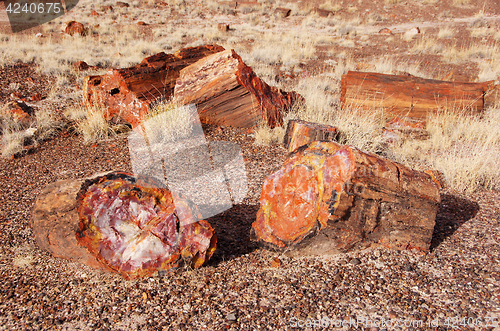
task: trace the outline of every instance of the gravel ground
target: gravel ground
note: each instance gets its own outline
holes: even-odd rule
[[[467,197],[443,191],[431,253],[425,255],[412,251],[399,252],[381,249],[372,249],[333,256],[305,257],[290,257],[286,254],[264,250],[249,241],[249,230],[256,213],[263,179],[282,164],[286,153],[280,146],[258,147],[253,145],[253,138],[244,130],[204,127],[209,140],[221,139],[237,141],[243,150],[249,181],[249,193],[243,203],[209,220],[219,236],[218,249],[209,264],[197,270],[179,269],[143,280],[127,281],[117,275],[97,272],[85,266],[53,257],[37,248],[29,224],[34,199],[44,186],[56,180],[85,177],[106,170],[130,170],[126,137],[122,136],[95,144],[83,144],[80,137],[62,133],[54,139],[43,143],[34,152],[19,158],[0,161],[0,330],[56,329],[61,330],[283,330],[298,327],[317,329],[341,327],[345,329],[434,329],[437,322],[440,329],[493,329],[500,320],[500,231],[499,192],[482,192]]]

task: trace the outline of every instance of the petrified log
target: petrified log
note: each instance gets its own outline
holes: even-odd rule
[[[26,104],[25,102],[21,101],[10,101],[3,105],[0,109],[0,118],[16,122],[23,128],[27,128],[32,122],[34,113],[34,109]],[[0,133],[2,133],[5,125],[0,125]]]
[[[114,172],[86,180],[56,182],[48,186],[37,199],[33,215],[33,228],[38,245],[56,256],[87,264],[92,267],[119,273],[127,279],[133,279],[150,275],[157,271],[165,270],[186,262],[196,269],[212,256],[216,246],[216,237],[212,228],[206,221],[199,219],[197,208],[188,201],[164,188],[158,187],[159,183],[146,178],[137,179],[126,173]]]
[[[328,10],[321,9],[316,7],[312,11],[318,15],[320,17],[329,17],[331,14],[333,17],[334,13],[332,11]]]
[[[429,132],[426,129],[426,123],[423,119],[405,117],[401,116],[397,116],[385,124],[385,126],[382,130],[382,137],[384,137],[387,142],[401,142],[408,139],[414,139],[425,140],[429,138],[430,136]]]
[[[461,82],[452,82],[420,78],[412,76],[377,74],[379,73],[356,72],[351,71],[341,77],[341,101],[342,107],[353,107],[367,110],[382,109],[397,115],[412,117],[425,118],[428,114],[439,110],[456,111],[466,110],[473,113],[482,112],[485,107],[485,96],[495,89],[495,82],[491,81],[479,83]]]
[[[295,244],[327,225],[330,209],[338,203],[337,198],[347,180],[352,177],[355,167],[355,156],[353,150],[348,147],[344,147],[331,154],[303,153],[304,148],[300,148],[290,157],[286,160],[284,166],[265,180],[260,201],[261,206],[257,214],[257,220],[252,224],[253,236],[256,240],[275,245],[282,248]]]
[[[181,70],[180,76],[177,80],[174,91],[174,97],[182,104],[196,103],[202,123],[240,127],[254,127],[263,121],[272,127],[282,124],[282,114],[292,108],[295,103],[304,101],[303,97],[294,92],[284,92],[268,85],[257,77],[251,68],[244,64],[241,58],[232,49],[205,57],[192,65]]]
[[[338,129],[332,126],[299,120],[289,120],[284,139],[284,146],[290,153],[299,147],[306,145],[313,141],[320,140],[332,141],[338,136]]]
[[[332,142],[324,142],[316,141],[307,146],[300,147],[288,157],[283,167],[265,180],[260,201],[261,207],[252,228],[252,235],[254,239],[272,247],[285,248],[304,242],[314,244],[315,236],[318,232],[328,239],[331,248],[342,251],[374,245],[381,245],[396,249],[407,249],[414,248],[424,251],[428,251],[432,237],[437,209],[440,199],[438,187],[429,175],[409,168],[376,155],[366,153],[359,150]]]
[[[166,54],[162,52],[146,58],[138,65],[128,68],[110,70],[105,75],[97,76],[86,76],[84,84],[84,95],[88,106],[107,107],[107,120],[124,121],[130,124],[135,128],[141,123],[148,113],[150,104],[160,98],[168,98],[172,95],[176,80],[179,76],[180,70],[206,56],[212,54],[223,51],[223,47],[216,45],[207,45],[182,49],[173,54]]]

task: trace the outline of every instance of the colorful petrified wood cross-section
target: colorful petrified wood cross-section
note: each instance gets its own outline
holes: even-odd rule
[[[415,249],[428,252],[431,243],[440,197],[439,188],[429,175],[420,171],[414,170],[375,154],[365,153],[353,147],[344,146],[328,141],[315,141],[307,145],[300,147],[290,154],[283,167],[265,180],[260,201],[260,208],[252,228],[253,239],[273,247],[284,248],[300,243],[302,247],[309,245],[314,246],[326,237],[330,247],[338,251],[343,251],[375,245],[379,245],[395,249]],[[320,229],[322,236],[315,236]]]
[[[260,201],[261,206],[257,214],[257,220],[253,224],[253,234],[262,242],[269,243],[281,248],[298,243],[309,235],[326,226],[330,213],[339,203],[339,197],[345,183],[352,175],[355,169],[355,157],[351,149],[346,146],[331,154],[322,150],[322,145],[317,150],[311,149],[304,153],[297,153],[288,158],[283,167],[265,180]]]
[[[211,257],[216,247],[216,237],[214,231],[208,222],[201,220],[201,216],[196,206],[166,189],[139,178],[138,180],[127,173],[115,172],[95,179],[86,181],[78,195],[80,223],[80,229],[77,235],[78,241],[85,246],[96,256],[98,260],[109,268],[121,274],[129,280],[150,275],[159,270],[167,270],[186,262],[194,268],[199,267]]]

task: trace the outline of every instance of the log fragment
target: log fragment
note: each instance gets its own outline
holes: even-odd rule
[[[440,197],[438,188],[430,176],[422,172],[413,170],[384,158],[332,142],[317,141],[299,148],[287,158],[283,167],[265,180],[260,201],[261,206],[256,219],[252,226],[253,239],[267,245],[279,248],[296,247],[305,243],[325,249],[325,239],[330,248],[339,251],[347,251],[356,248],[364,248],[371,245],[381,245],[395,249],[409,249],[414,248],[424,251],[428,251],[432,237]]]
[[[222,46],[214,45],[201,46],[182,49],[173,54],[159,53],[146,58],[138,65],[128,68],[110,70],[105,75],[95,76],[86,76],[84,84],[84,96],[88,106],[101,107],[107,108],[106,119],[118,122],[125,121],[135,128],[141,123],[147,114],[151,103],[160,98],[168,98],[172,95],[176,80],[179,76],[180,70],[204,57],[224,50]]]
[[[382,130],[382,136],[386,141],[391,143],[398,142],[400,143],[406,140],[410,139],[425,140],[430,138],[430,134],[426,129],[426,124],[425,120],[400,116],[393,117],[393,119],[386,123],[385,127]]]
[[[485,96],[495,88],[495,82],[491,81],[479,83],[461,82],[452,82],[420,78],[412,76],[396,75],[388,75],[376,73],[358,72],[351,71],[341,77],[341,101],[342,107],[352,107],[367,110],[382,109],[391,113],[409,117],[426,118],[428,113],[434,113],[440,110],[451,111],[460,111],[465,110],[474,113],[481,113],[485,107]]]
[[[202,123],[239,127],[254,127],[264,122],[273,127],[282,124],[282,114],[292,108],[295,103],[304,101],[303,97],[294,92],[285,92],[267,84],[257,77],[251,68],[247,66],[233,50],[227,50],[206,57],[191,65],[181,70],[174,89],[174,97],[182,104],[195,103]]]
[[[160,187],[159,183],[149,178],[141,178],[137,179],[126,173],[112,172],[85,180],[70,180],[55,182],[45,188],[35,202],[32,223],[36,241],[40,247],[49,251],[55,256],[86,264],[94,268],[119,273],[128,280],[149,276],[158,271],[170,269],[186,262],[194,268],[199,267],[210,258],[216,248],[216,238],[213,230],[207,222],[200,219],[198,209],[188,201],[166,189]]]
[[[299,120],[289,120],[284,139],[284,146],[288,151],[289,153],[302,146],[311,143],[312,141],[321,140],[333,141],[338,136],[338,129],[332,126]]]
[[[275,9],[274,14],[276,17],[285,18],[291,15],[291,9],[279,7]]]
[[[217,27],[219,31],[224,32],[228,32],[230,30],[229,25],[230,24],[224,23],[218,23]]]

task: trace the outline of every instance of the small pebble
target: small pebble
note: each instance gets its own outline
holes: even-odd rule
[[[361,263],[361,262],[358,258],[354,258],[350,260],[350,263],[354,265],[360,265]]]

